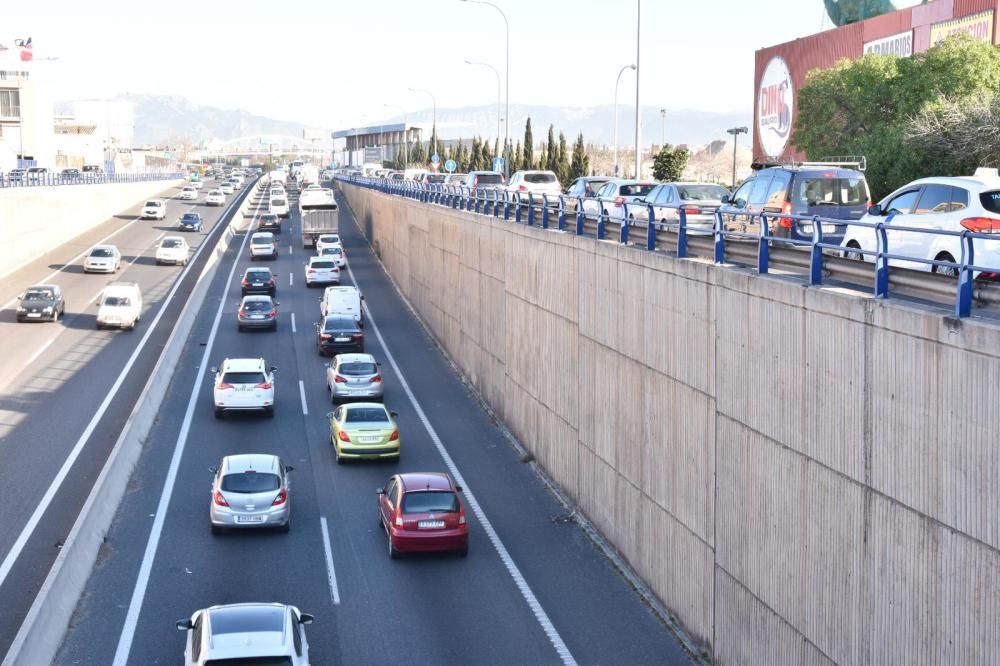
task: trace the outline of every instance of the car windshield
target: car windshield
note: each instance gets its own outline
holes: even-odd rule
[[[347,410],[345,422],[350,423],[389,423],[389,416],[383,408],[375,407],[355,407]]]
[[[244,301],[243,308],[248,311],[260,312],[269,311],[273,308],[272,303],[268,301],[254,299],[252,300]]]
[[[430,184],[437,184],[445,182],[448,177],[444,174],[429,174],[425,177],[425,181]]]
[[[23,300],[50,300],[54,298],[53,290],[43,289],[28,289],[24,295]]]
[[[332,316],[325,319],[323,328],[325,332],[338,331],[350,331],[357,330],[357,324],[353,318],[340,316]]]
[[[403,514],[426,513],[453,513],[459,510],[458,500],[454,492],[448,491],[420,491],[404,493],[402,508]]]
[[[644,196],[654,188],[655,184],[645,183],[637,184],[621,185],[619,189],[619,196]]]
[[[270,279],[270,273],[267,271],[248,271],[245,276],[247,280],[252,281],[266,281]]]
[[[278,220],[277,216],[273,214],[266,214],[261,216],[261,222],[265,223],[269,223],[274,222]]]
[[[274,491],[280,487],[280,479],[276,474],[251,471],[224,475],[220,489],[225,492],[238,493],[260,493]]]
[[[340,241],[339,235],[333,234],[324,234],[319,237],[319,241],[323,243],[339,243]]]
[[[980,193],[980,201],[984,209],[989,212],[997,214],[1000,214],[1000,190],[994,190]]]
[[[330,247],[326,247],[321,251],[321,255],[325,256],[326,255],[338,255],[342,254],[342,250],[340,246],[334,246]]]
[[[678,190],[681,200],[688,201],[720,201],[723,195],[728,194],[728,190],[720,186],[710,185],[694,185],[692,186],[678,186]]]
[[[363,376],[377,374],[377,367],[374,363],[364,362],[350,362],[341,364],[338,368],[338,372],[343,375],[354,376]]]
[[[191,222],[195,222],[200,220],[200,215],[196,213],[184,213],[181,219],[185,221]]]
[[[863,205],[867,200],[867,193],[864,178],[848,178],[806,177],[797,180],[793,189],[792,203],[807,206],[821,206],[825,205],[834,206]]]
[[[128,307],[131,302],[129,298],[125,296],[106,296],[103,301],[103,305],[113,307]]]
[[[260,384],[265,383],[265,378],[263,373],[259,372],[244,372],[230,371],[223,374],[222,383],[230,384],[234,385],[239,384]]]
[[[524,180],[527,182],[537,184],[554,183],[558,181],[555,175],[550,173],[529,173],[524,175]]]
[[[266,656],[264,657],[243,657],[233,658],[211,659],[204,662],[205,666],[294,666],[290,656]]]
[[[97,248],[91,251],[90,257],[107,258],[112,257],[114,253],[111,249],[105,248]]]
[[[164,239],[161,243],[161,248],[178,248],[182,247],[183,241],[176,239]]]
[[[283,199],[272,199],[271,201],[271,205],[274,206],[279,206],[277,207],[285,206],[287,205],[285,200]]]
[[[147,206],[145,207],[158,207],[162,204],[156,201],[147,201],[145,205]]]
[[[212,611],[210,617],[212,636],[225,634],[240,633],[271,632],[283,632],[285,609],[281,607],[258,606],[250,608],[245,607],[225,608]]]
[[[501,174],[497,173],[483,173],[479,174],[475,174],[474,185],[482,185],[503,184],[503,178]]]
[[[273,236],[266,234],[255,234],[251,239],[251,244],[269,244],[273,243]]]
[[[325,260],[311,262],[310,267],[313,268],[327,269],[331,268],[335,265],[333,261]]]

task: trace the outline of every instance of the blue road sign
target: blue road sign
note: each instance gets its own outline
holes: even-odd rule
[[[457,164],[454,160],[450,159],[445,162],[445,169],[449,172],[453,172],[457,169]]]
[[[504,171],[504,157],[495,157],[493,160],[493,171],[500,172]]]
[[[431,156],[431,161],[433,164],[437,164],[441,161],[439,155],[435,153],[435,154]]]

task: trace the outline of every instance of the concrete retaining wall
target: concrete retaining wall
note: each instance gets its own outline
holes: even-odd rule
[[[42,187],[7,188],[0,190],[0,227],[11,242],[5,245],[4,269],[0,271],[0,277],[41,256],[52,249],[86,232],[141,201],[156,195],[180,182],[174,180],[115,184],[88,184]]]
[[[993,664],[1000,656],[1000,414],[995,389],[1000,383],[1000,327],[973,319],[957,322],[904,304],[803,286],[790,281],[529,227],[342,185],[355,214],[402,291],[467,376],[513,432],[718,664]]]

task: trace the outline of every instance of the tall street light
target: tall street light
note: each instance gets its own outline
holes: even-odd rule
[[[636,73],[635,125],[635,169],[634,176],[637,180],[641,178],[641,116],[640,93],[640,49],[641,27],[641,0],[637,0],[637,22],[636,55],[635,59]]]
[[[486,67],[492,70],[496,76],[497,82],[498,99],[497,104],[497,139],[499,142],[500,134],[500,128],[502,116],[501,107],[501,80],[499,72],[495,67],[487,63],[481,62],[473,62],[465,59],[465,63],[469,65],[480,66]]]
[[[510,154],[509,129],[510,107],[509,82],[510,78],[510,34],[508,18],[501,8],[495,4],[486,0],[460,0],[469,3],[487,5],[497,10],[503,18],[505,23],[506,37],[506,61],[505,70],[506,80],[505,84],[506,96],[506,109],[504,121],[505,125],[504,160],[504,167],[505,179],[509,173]]]
[[[665,107],[660,109],[661,119],[661,149],[666,146],[665,137],[665,123],[666,111]]]
[[[745,125],[741,127],[735,127],[727,129],[727,133],[734,137],[733,163],[732,178],[732,188],[735,189],[736,185],[736,161],[738,137],[739,134],[744,134],[748,133],[748,129]]]
[[[432,127],[432,155],[437,154],[436,145],[436,98],[429,90],[409,88],[410,92],[427,94],[431,97],[433,106]]]
[[[390,109],[398,109],[403,113],[404,123],[402,138],[404,153],[404,170],[408,165],[408,140],[407,131],[408,127],[407,112],[402,106],[387,104],[387,102],[384,106]]]
[[[616,79],[614,101],[614,143],[613,154],[614,174],[617,178],[619,175],[618,146],[618,90],[621,76],[625,71],[632,70],[636,70],[636,66],[632,63],[621,68]]]

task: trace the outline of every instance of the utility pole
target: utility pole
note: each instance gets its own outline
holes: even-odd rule
[[[636,51],[635,66],[636,64],[636,86],[635,119],[635,179],[641,179],[641,116],[640,93],[640,63],[641,15],[641,0],[637,0]]]
[[[727,129],[727,133],[734,137],[733,161],[732,176],[732,189],[735,190],[736,184],[736,162],[738,138],[739,134],[744,134],[748,133],[748,127],[744,126],[740,127],[735,127]]]
[[[630,64],[621,68],[616,79],[614,101],[614,136],[613,159],[613,173],[615,177],[619,177],[618,144],[619,146],[618,135],[618,89],[621,77],[624,72],[628,70],[636,70],[636,65]]]
[[[666,146],[665,135],[665,123],[666,111],[665,107],[660,109],[661,119],[661,149]]]

